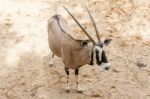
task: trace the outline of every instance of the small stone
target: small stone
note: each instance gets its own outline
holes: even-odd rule
[[[137,62],[136,65],[137,66],[140,68],[145,67],[148,65],[141,62]]]
[[[94,97],[102,97],[102,94],[99,92],[93,92],[91,96]]]
[[[66,93],[69,93],[71,91],[69,90],[65,90]]]

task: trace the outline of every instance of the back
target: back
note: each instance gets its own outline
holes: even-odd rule
[[[67,40],[70,41],[74,39],[70,36],[71,35],[66,34],[72,32],[67,23],[63,17],[59,15],[54,15],[48,22],[48,37],[49,47],[54,54],[59,57],[62,57],[61,52],[62,46],[62,42]]]

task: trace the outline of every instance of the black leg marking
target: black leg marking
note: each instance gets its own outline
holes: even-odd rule
[[[65,68],[65,71],[67,75],[67,85],[69,82],[69,69],[67,68]]]
[[[78,86],[78,79],[79,69],[77,69],[79,68],[75,69],[75,73],[77,86]]]
[[[69,68],[65,68],[65,71],[68,77],[69,74]]]
[[[75,75],[78,75],[79,73],[79,69],[77,69],[79,68],[75,69]]]
[[[65,71],[67,75],[67,82],[65,91],[68,93],[70,92],[69,83],[69,68],[65,68]]]

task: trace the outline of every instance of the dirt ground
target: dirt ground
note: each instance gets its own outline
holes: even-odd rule
[[[150,99],[150,15],[150,2],[147,0],[79,0],[81,1],[73,0],[0,0],[0,99]],[[80,68],[80,73],[79,77],[81,86],[84,90],[83,93],[77,93],[76,91],[74,71],[72,69],[70,79],[71,87],[71,92],[67,94],[64,90],[64,86],[66,81],[66,77],[61,59],[55,56],[53,67],[49,67],[48,63],[50,58],[49,56],[51,53],[48,47],[47,34],[47,20],[55,14],[59,14],[65,17],[68,23],[74,32],[69,34],[76,39],[82,39],[86,38],[86,37],[63,8],[62,6],[66,6],[76,17],[96,40],[96,36],[88,15],[84,7],[84,4],[87,4],[97,24],[99,32],[100,32],[102,37],[107,37],[112,38],[112,42],[106,49],[106,53],[110,62],[112,66],[111,71],[104,71],[101,67],[94,65],[95,66],[86,65]],[[139,63],[146,65],[142,67],[139,67]]]

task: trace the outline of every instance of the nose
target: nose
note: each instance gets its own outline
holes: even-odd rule
[[[105,70],[109,70],[111,68],[109,67],[105,67]]]
[[[111,66],[109,63],[102,63],[101,65],[104,70],[109,70]]]

